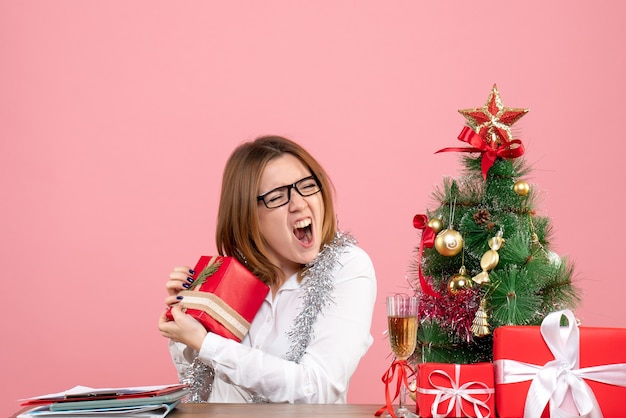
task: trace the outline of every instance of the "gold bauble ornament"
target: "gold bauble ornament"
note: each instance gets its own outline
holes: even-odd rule
[[[516,194],[520,196],[525,196],[529,193],[530,189],[530,188],[529,184],[525,181],[523,180],[519,180],[514,184],[513,189]]]
[[[442,231],[436,236],[435,243],[435,248],[441,255],[446,256],[453,256],[458,254],[462,250],[463,246],[463,240],[462,236],[458,231],[451,229],[447,229]]]
[[[435,233],[439,233],[443,228],[443,223],[441,219],[437,218],[433,218],[428,221],[428,227],[430,227]]]
[[[465,266],[462,266],[457,274],[453,275],[448,282],[448,293],[455,295],[464,290],[471,288],[473,285],[471,277],[467,274]]]

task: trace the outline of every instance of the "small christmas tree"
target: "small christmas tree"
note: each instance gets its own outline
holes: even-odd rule
[[[484,107],[459,111],[468,121],[459,138],[470,146],[443,149],[436,152],[462,152],[463,175],[459,179],[444,178],[443,184],[435,189],[432,196],[439,206],[415,217],[414,226],[421,231],[420,245],[410,266],[420,298],[420,325],[415,360],[421,362],[474,363],[492,360],[492,330],[502,325],[538,325],[547,313],[566,308],[573,309],[579,301],[579,292],[572,283],[573,265],[550,250],[551,227],[550,220],[535,213],[537,194],[523,178],[530,172],[522,157],[524,150],[521,140],[512,138],[511,126],[527,113],[528,109],[506,108],[502,104],[498,89],[494,84]]]

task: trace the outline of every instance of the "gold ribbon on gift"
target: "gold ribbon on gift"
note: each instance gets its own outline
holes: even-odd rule
[[[446,372],[442,370],[435,370],[430,373],[428,377],[429,383],[435,389],[423,388],[418,388],[417,392],[428,395],[437,395],[431,406],[431,413],[434,418],[441,418],[449,416],[450,412],[455,408],[455,417],[470,416],[464,409],[462,401],[464,399],[472,404],[474,408],[475,417],[480,418],[489,418],[492,414],[487,402],[495,392],[494,388],[489,388],[485,383],[477,381],[471,381],[459,386],[461,365],[459,364],[454,364],[455,375],[454,379]],[[434,384],[432,380],[432,375],[440,375],[448,379],[450,383],[449,387]],[[438,413],[439,405],[448,400],[449,400],[447,411],[444,414]],[[488,395],[487,400],[481,401],[471,395],[484,394]],[[485,409],[486,415],[483,415],[481,408]],[[471,386],[480,386],[483,388],[471,388]]]
[[[182,291],[179,293],[183,298],[180,305],[184,308],[201,310],[205,312],[220,323],[240,340],[243,340],[251,324],[219,297],[212,293],[195,291]]]
[[[515,383],[532,380],[526,400],[524,414],[524,418],[539,418],[549,403],[551,417],[576,417],[603,418],[602,412],[593,391],[583,379],[626,387],[626,363],[622,363],[580,368],[579,363],[579,330],[573,313],[569,309],[551,313],[544,318],[541,325],[541,333],[555,359],[542,366],[506,359],[494,360],[496,372],[496,384]],[[577,413],[563,409],[565,397],[571,391]],[[566,316],[569,327],[560,327],[561,316]]]

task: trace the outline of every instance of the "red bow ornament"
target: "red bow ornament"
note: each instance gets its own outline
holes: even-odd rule
[[[446,152],[480,152],[482,156],[481,166],[482,170],[483,178],[486,179],[487,173],[498,157],[506,159],[518,158],[524,154],[524,147],[520,139],[514,139],[510,141],[505,141],[500,145],[495,142],[489,142],[484,138],[469,127],[465,126],[457,138],[461,141],[468,143],[472,147],[452,147],[441,149],[435,153]]]
[[[428,219],[426,215],[420,214],[414,215],[413,224],[416,229],[422,230],[417,262],[418,266],[418,274],[421,287],[425,294],[435,297],[441,297],[441,295],[435,291],[425,278],[422,271],[421,262],[424,247],[431,248],[434,246],[435,238],[435,232],[428,224]]]

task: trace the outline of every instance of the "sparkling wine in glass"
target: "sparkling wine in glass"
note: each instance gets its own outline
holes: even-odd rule
[[[388,331],[391,350],[398,360],[407,360],[415,351],[417,339],[418,320],[417,316],[418,304],[418,300],[416,296],[400,295],[388,296],[386,302],[387,309],[388,327]],[[409,411],[405,406],[406,388],[402,380],[399,398],[399,404],[395,411],[396,417],[400,418],[417,417],[417,415]]]

